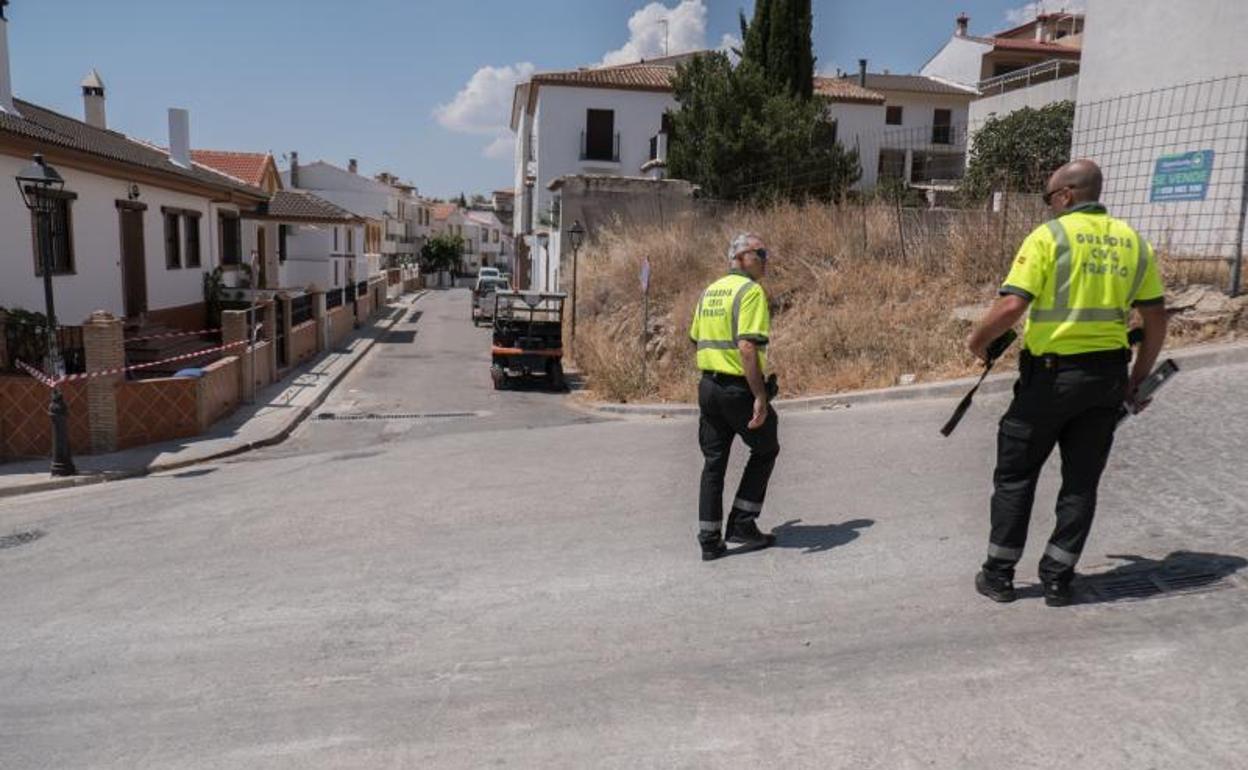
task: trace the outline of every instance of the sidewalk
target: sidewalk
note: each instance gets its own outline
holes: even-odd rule
[[[834,409],[863,404],[924,399],[949,398],[950,410],[979,378],[973,377],[912,385],[779,400],[773,403],[777,411],[784,412]],[[1160,360],[1172,357],[1182,370],[1248,363],[1248,341],[1200,345],[1163,351]],[[621,417],[664,417],[695,416],[699,413],[697,405],[682,403],[630,403],[582,402],[577,406],[592,413]],[[980,395],[1009,391],[1017,377],[1016,371],[1006,371],[989,377],[979,391]]]
[[[425,294],[423,290],[409,297],[401,297],[370,325],[357,331],[342,349],[328,351],[309,363],[295,369],[293,375],[258,392],[252,404],[244,403],[232,414],[216,423],[206,433],[191,438],[143,446],[107,454],[75,456],[78,476],[57,478],[48,475],[48,459],[26,460],[0,464],[0,498],[141,476],[156,472],[169,471],[279,443],[289,436],[299,423],[321,404],[335,386],[391,328],[404,318],[410,308]]]

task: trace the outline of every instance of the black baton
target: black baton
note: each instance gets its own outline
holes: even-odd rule
[[[953,414],[940,431],[942,436],[947,437],[951,435],[967,412],[972,404],[974,396],[992,369],[995,363],[1008,349],[1017,338],[1017,333],[1011,328],[992,342],[988,347],[985,368],[979,379],[958,405]]]

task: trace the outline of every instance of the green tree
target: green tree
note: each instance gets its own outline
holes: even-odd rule
[[[436,234],[422,246],[420,257],[421,261],[422,271],[433,273],[453,270],[459,265],[463,251],[463,241],[460,236],[443,233]]]
[[[464,193],[461,193],[457,201],[458,206],[462,209],[468,208],[468,203]]]
[[[675,97],[680,109],[672,114],[673,134],[668,159],[670,175],[694,182],[711,196],[729,200],[794,199],[808,197],[836,200],[861,176],[857,152],[848,152],[835,141],[836,125],[827,118],[827,103],[823,98],[803,99],[775,87],[756,63],[745,58],[735,69],[725,54],[700,55],[679,68],[674,83]]]
[[[1048,178],[1055,170],[1070,160],[1074,111],[1074,102],[1063,101],[1037,109],[1026,107],[1002,117],[991,117],[973,137],[968,170],[962,185],[962,193],[973,200],[983,198],[996,189],[1007,188],[1012,191],[1042,193]]]
[[[743,13],[741,19],[743,42],[742,59],[761,67],[768,81],[774,86],[802,99],[811,99],[813,95],[814,71],[815,59],[811,43],[812,21],[811,0],[758,0],[755,6],[754,20],[747,25]]]

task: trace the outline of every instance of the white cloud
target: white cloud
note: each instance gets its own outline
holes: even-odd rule
[[[1057,13],[1061,12],[1080,13],[1086,13],[1087,0],[1037,0],[1006,12],[1006,23],[1015,26],[1024,24],[1034,20],[1040,13]]]
[[[436,106],[434,116],[444,128],[457,133],[494,136],[493,141],[483,149],[483,155],[489,158],[500,159],[509,157],[514,143],[509,130],[510,114],[515,87],[519,83],[528,80],[535,70],[533,63],[523,62],[512,65],[499,67],[486,66],[478,69],[464,86],[449,103]]]
[[[633,14],[628,22],[629,40],[620,48],[605,54],[602,64],[611,65],[623,64],[662,56],[666,53],[673,55],[705,48],[706,42],[707,8],[703,0],[682,0],[673,9],[659,2],[652,2]]]
[[[512,159],[515,146],[515,139],[510,132],[502,133],[493,141],[483,149],[482,153],[483,157],[494,159]]]

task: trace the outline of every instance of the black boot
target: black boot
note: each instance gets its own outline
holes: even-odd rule
[[[1073,592],[1070,579],[1057,579],[1047,579],[1043,580],[1044,597],[1046,605],[1052,607],[1064,607],[1073,603]]]
[[[730,514],[726,530],[726,541],[745,544],[749,550],[763,549],[774,545],[776,539],[774,535],[760,531],[754,519],[738,520]]]
[[[727,553],[727,547],[723,540],[718,538],[713,541],[700,541],[702,557],[702,561],[712,561],[717,559]]]
[[[1016,595],[1012,580],[1010,578],[981,571],[976,575],[975,584],[977,592],[996,602],[1003,603],[1014,602]]]

